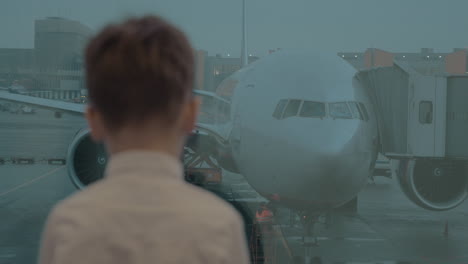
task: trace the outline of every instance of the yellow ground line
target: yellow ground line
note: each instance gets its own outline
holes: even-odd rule
[[[51,175],[57,171],[65,167],[66,166],[63,166],[56,168],[49,171],[44,174],[41,175],[28,181],[23,183],[8,190],[4,192],[0,193],[0,197],[4,196],[10,193],[27,186],[35,182],[47,177]]]

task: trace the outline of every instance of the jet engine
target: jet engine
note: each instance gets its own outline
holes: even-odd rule
[[[83,189],[88,185],[102,178],[103,178],[108,157],[103,145],[94,143],[91,138],[89,129],[83,129],[78,131],[68,148],[67,160],[68,162],[68,173],[73,184],[79,189]],[[191,163],[211,157],[215,159],[218,157],[217,145],[213,138],[198,131],[188,138],[184,151],[184,163]]]
[[[451,209],[461,204],[468,197],[468,162],[461,160],[435,159],[413,159],[409,160],[401,160],[397,174],[397,178],[400,185],[407,197],[417,205],[429,210],[439,211],[443,211]]]
[[[78,189],[82,189],[88,185],[102,178],[103,178],[107,160],[107,155],[104,146],[93,142],[91,138],[89,129],[81,129],[75,136],[68,149],[67,159],[68,163],[68,173],[73,183]]]

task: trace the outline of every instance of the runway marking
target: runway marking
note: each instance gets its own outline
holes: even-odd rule
[[[36,182],[53,174],[57,171],[63,168],[65,168],[65,166],[60,166],[49,171],[44,174],[30,180],[12,188],[4,192],[0,193],[0,197],[2,197],[17,190],[30,185],[35,182]]]
[[[236,193],[251,193],[255,194],[255,192],[251,190],[235,190]]]
[[[240,186],[244,187],[247,186],[251,186],[247,183],[232,183],[229,185],[234,186]]]
[[[17,256],[15,248],[9,247],[0,247],[0,259],[8,259],[15,258]]]
[[[237,198],[233,199],[234,201],[239,202],[266,202],[267,200],[261,197],[257,198]]]
[[[373,242],[386,241],[386,239],[380,238],[354,238],[350,237],[352,238],[345,238],[343,239],[349,241],[362,242]]]
[[[339,262],[342,264],[376,264],[374,263],[383,264],[394,264],[403,263],[398,261],[392,260],[384,260],[382,261],[365,262],[356,261],[346,262]]]
[[[9,254],[0,254],[0,258],[12,258],[16,257],[16,254],[12,253],[7,253]]]
[[[317,237],[317,240],[321,241],[336,240],[350,241],[357,242],[382,242],[386,241],[386,239],[380,238],[369,238],[351,237],[338,238],[322,237]],[[300,236],[291,236],[286,238],[289,238],[287,239],[302,240],[302,237]],[[308,237],[306,238],[311,238],[309,237]]]

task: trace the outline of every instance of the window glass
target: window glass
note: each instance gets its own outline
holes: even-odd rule
[[[277,119],[281,119],[282,114],[286,105],[288,100],[284,99],[282,100],[280,100],[277,105],[273,114],[273,118],[274,117]]]
[[[223,198],[244,216],[247,246],[234,244],[226,250],[232,253],[242,246],[251,250],[251,263],[381,263],[468,264],[468,201],[461,203],[468,187],[468,103],[467,17],[468,1],[287,1],[99,0],[64,1],[56,0],[3,0],[0,5],[0,209],[2,224],[0,234],[0,263],[27,264],[36,263],[45,220],[57,203],[79,191],[74,184],[78,177],[86,184],[102,177],[107,158],[103,147],[84,135],[89,127],[82,112],[88,100],[85,51],[88,41],[109,23],[117,24],[129,16],[158,15],[174,23],[190,37],[194,58],[178,62],[177,45],[165,46],[160,36],[153,40],[150,36],[160,28],[137,31],[146,35],[123,42],[142,44],[135,51],[154,50],[154,55],[132,58],[131,52],[109,57],[115,70],[122,69],[121,76],[133,75],[138,66],[155,66],[149,58],[160,58],[174,65],[167,67],[160,65],[166,77],[193,79],[194,96],[202,98],[196,125],[183,150],[184,176],[188,181]],[[190,220],[173,217],[170,212],[187,212],[222,226],[225,219],[212,206],[207,209],[195,200],[187,200],[184,193],[170,189],[171,198],[158,200],[151,210],[170,208],[162,216],[171,221]],[[150,178],[135,177],[122,187],[109,208],[120,209],[122,199],[161,196],[164,185],[149,186]],[[108,84],[107,102],[128,97],[119,95],[120,86],[128,86],[126,92],[137,92],[141,83],[159,83],[143,77],[138,80]],[[217,234],[206,233],[197,246],[212,250]],[[186,224],[170,233],[186,240],[192,230]],[[155,105],[169,101],[150,97],[140,109],[156,109]],[[116,38],[102,44],[102,51],[123,48]],[[440,82],[419,80],[419,75],[443,81],[447,91],[439,94]],[[357,214],[343,217],[325,213],[335,211],[357,210]],[[172,259],[192,257],[188,251],[173,251]],[[184,74],[175,70],[189,62],[196,67]],[[148,166],[140,159],[130,163],[144,171]],[[151,147],[152,140],[144,146],[143,138],[133,137],[140,147]],[[129,217],[132,227],[141,227],[138,217]],[[218,255],[206,256],[204,263],[216,262]],[[448,122],[439,120],[439,111],[443,108]],[[79,242],[79,236],[58,240]],[[249,37],[240,42],[244,26]],[[122,101],[109,112],[126,107]],[[440,215],[426,210],[448,210]],[[188,210],[176,208],[176,203],[188,206]],[[145,110],[137,123],[144,122]],[[153,85],[159,90],[167,85]],[[370,97],[353,97],[365,93]],[[71,218],[81,213],[72,211]]]
[[[359,107],[363,116],[364,120],[367,121],[369,120],[369,116],[365,105],[364,104],[360,102],[359,104],[358,102],[359,106]]]
[[[419,122],[422,124],[431,124],[433,121],[433,106],[431,101],[421,101],[419,107]]]
[[[290,100],[284,112],[283,117],[283,118],[287,118],[292,116],[296,116],[298,112],[300,104],[301,104],[301,100]]]
[[[363,120],[363,117],[356,102],[348,102],[348,104],[352,113],[353,117],[354,118],[358,119]]]
[[[330,116],[334,118],[347,119],[352,119],[352,115],[348,107],[347,103],[343,102],[338,102],[340,103],[331,103],[329,104],[329,108]]]
[[[317,117],[324,118],[326,114],[325,105],[324,103],[308,101],[304,101],[301,108],[300,112],[300,116],[303,117]]]

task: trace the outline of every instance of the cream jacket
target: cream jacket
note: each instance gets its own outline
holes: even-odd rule
[[[240,215],[227,203],[210,193],[185,182],[183,178],[183,168],[178,160],[162,153],[138,151],[118,153],[110,159],[104,179],[73,195],[57,205],[49,216],[43,235],[39,259],[39,264],[112,264],[185,263],[234,263],[239,264],[248,263],[247,244]]]

